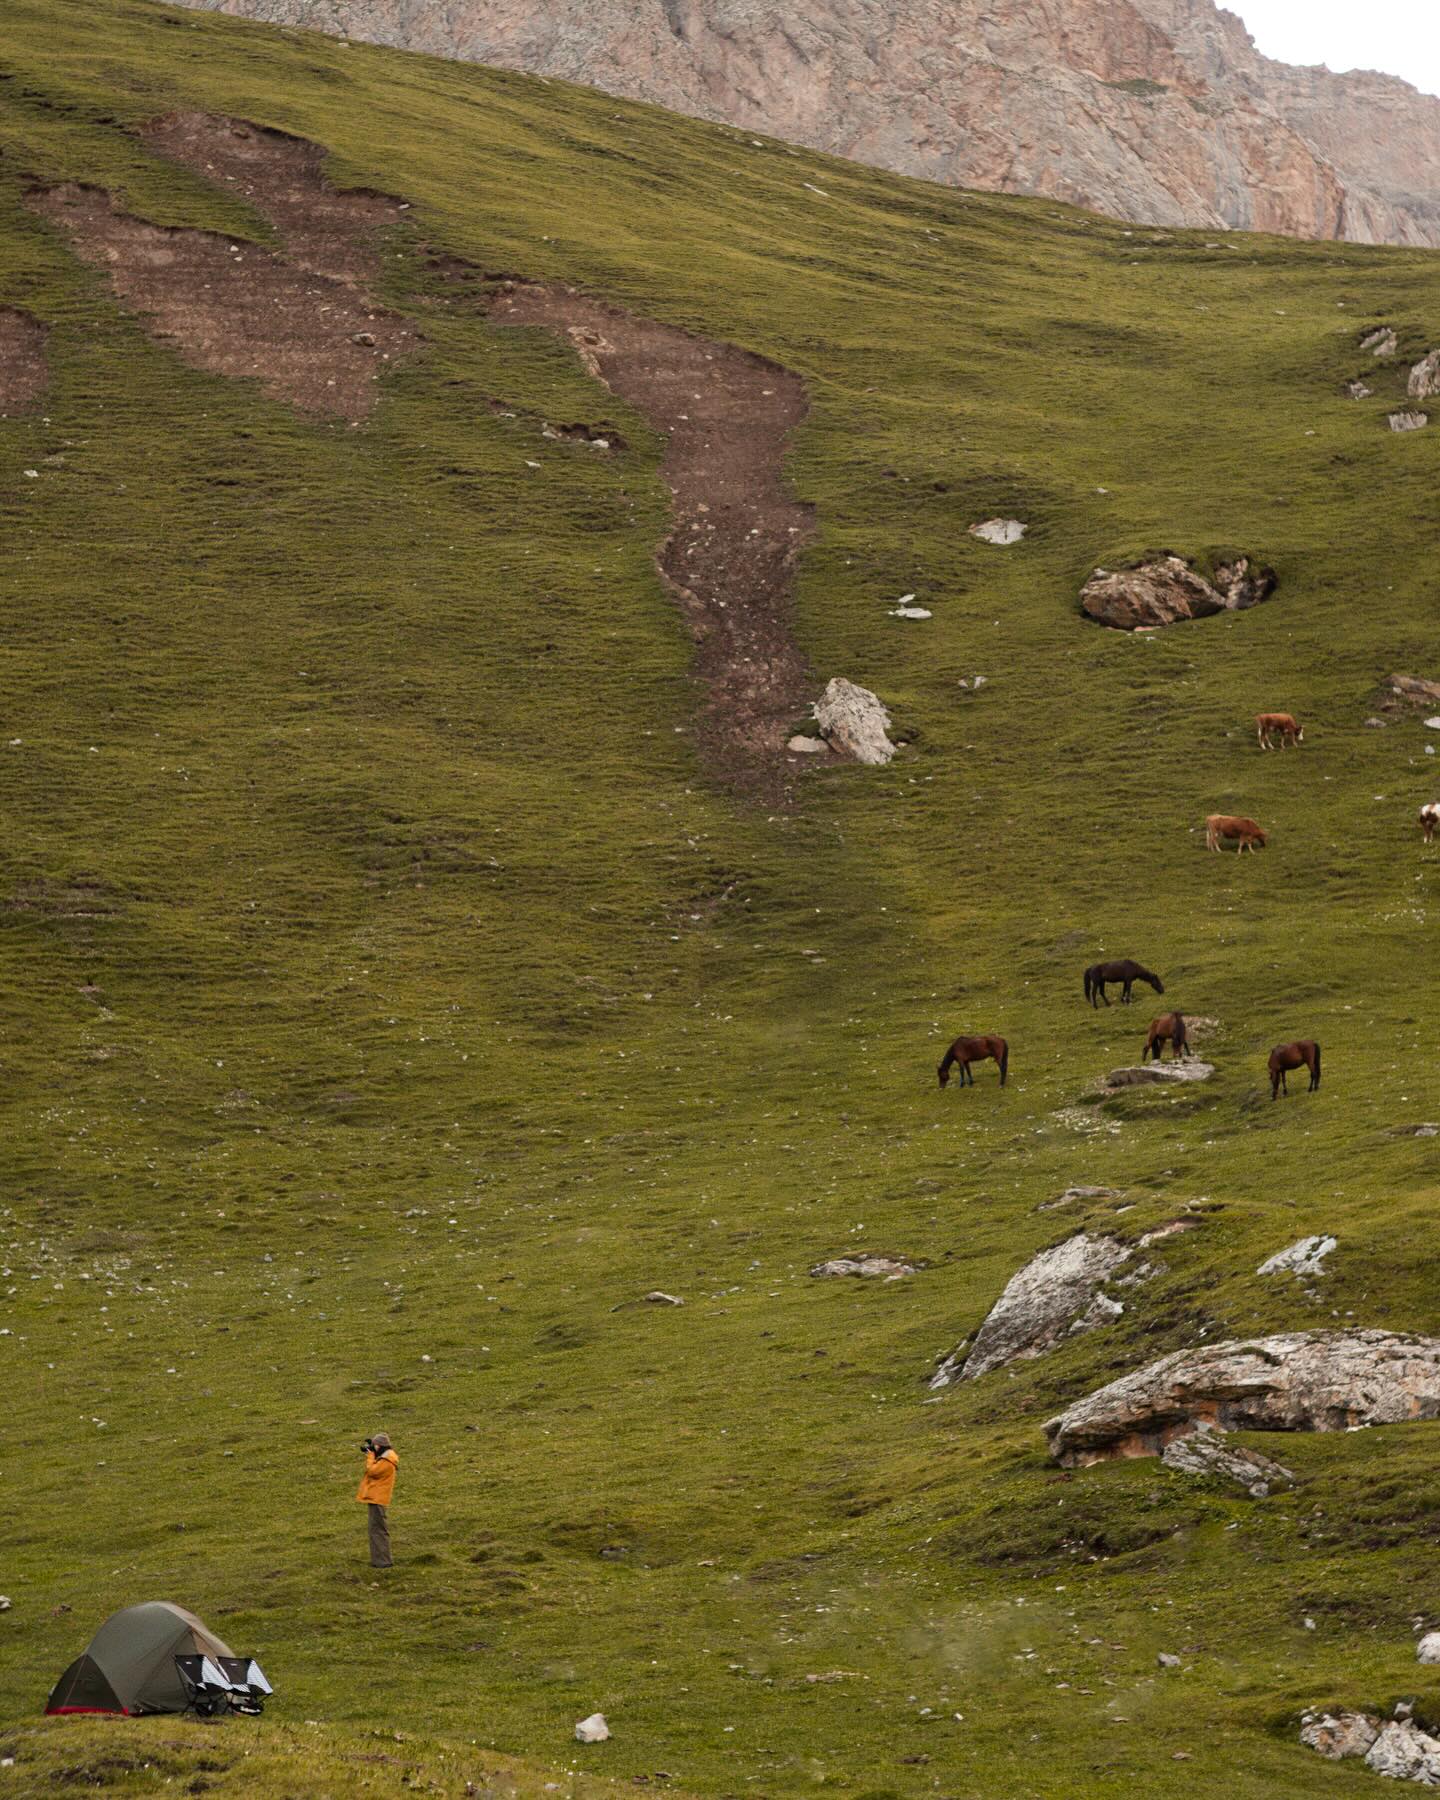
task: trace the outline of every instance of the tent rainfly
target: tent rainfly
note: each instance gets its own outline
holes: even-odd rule
[[[49,1714],[101,1713],[110,1714],[179,1713],[193,1708],[205,1714],[228,1710],[259,1712],[271,1688],[253,1659],[238,1657],[192,1613],[170,1602],[149,1602],[117,1611],[99,1628],[85,1652],[66,1669],[52,1691],[45,1710]]]

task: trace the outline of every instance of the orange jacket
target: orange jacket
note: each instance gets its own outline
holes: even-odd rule
[[[398,1464],[398,1454],[391,1447],[378,1456],[367,1450],[365,1471],[356,1498],[361,1503],[388,1505],[392,1496]]]

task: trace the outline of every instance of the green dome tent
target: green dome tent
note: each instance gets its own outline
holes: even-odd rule
[[[112,1615],[96,1632],[85,1652],[65,1670],[48,1698],[46,1714],[102,1713],[127,1714],[183,1712],[192,1707],[211,1712],[227,1704],[238,1710],[259,1711],[269,1685],[252,1659],[238,1657],[192,1613],[170,1602],[151,1602],[128,1607]]]

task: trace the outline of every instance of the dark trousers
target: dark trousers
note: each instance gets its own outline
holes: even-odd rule
[[[386,1507],[371,1502],[368,1506],[370,1559],[373,1567],[386,1568],[393,1566]]]

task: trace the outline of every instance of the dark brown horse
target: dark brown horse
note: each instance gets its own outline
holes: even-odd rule
[[[1133,983],[1138,980],[1146,982],[1158,993],[1164,994],[1163,983],[1159,977],[1137,962],[1127,959],[1092,964],[1084,973],[1084,995],[1095,1008],[1102,1002],[1107,1006],[1111,1005],[1105,992],[1106,983],[1122,983],[1121,1004],[1131,1004]]]
[[[1268,1065],[1272,1091],[1272,1102],[1282,1091],[1288,1093],[1285,1072],[1305,1067],[1310,1073],[1309,1091],[1317,1091],[1321,1080],[1321,1048],[1314,1040],[1300,1040],[1276,1047],[1270,1054]]]
[[[961,1036],[952,1043],[938,1067],[939,1084],[943,1088],[948,1084],[952,1065],[959,1065],[961,1084],[974,1085],[974,1078],[970,1068],[971,1063],[994,1058],[999,1067],[1001,1087],[1005,1086],[1008,1070],[1008,1044],[1004,1038],[992,1035]]]
[[[1157,1062],[1161,1060],[1164,1044],[1170,1042],[1175,1059],[1190,1056],[1188,1035],[1184,1016],[1178,1013],[1170,1013],[1156,1018],[1150,1026],[1142,1058],[1142,1065],[1151,1056]]]

